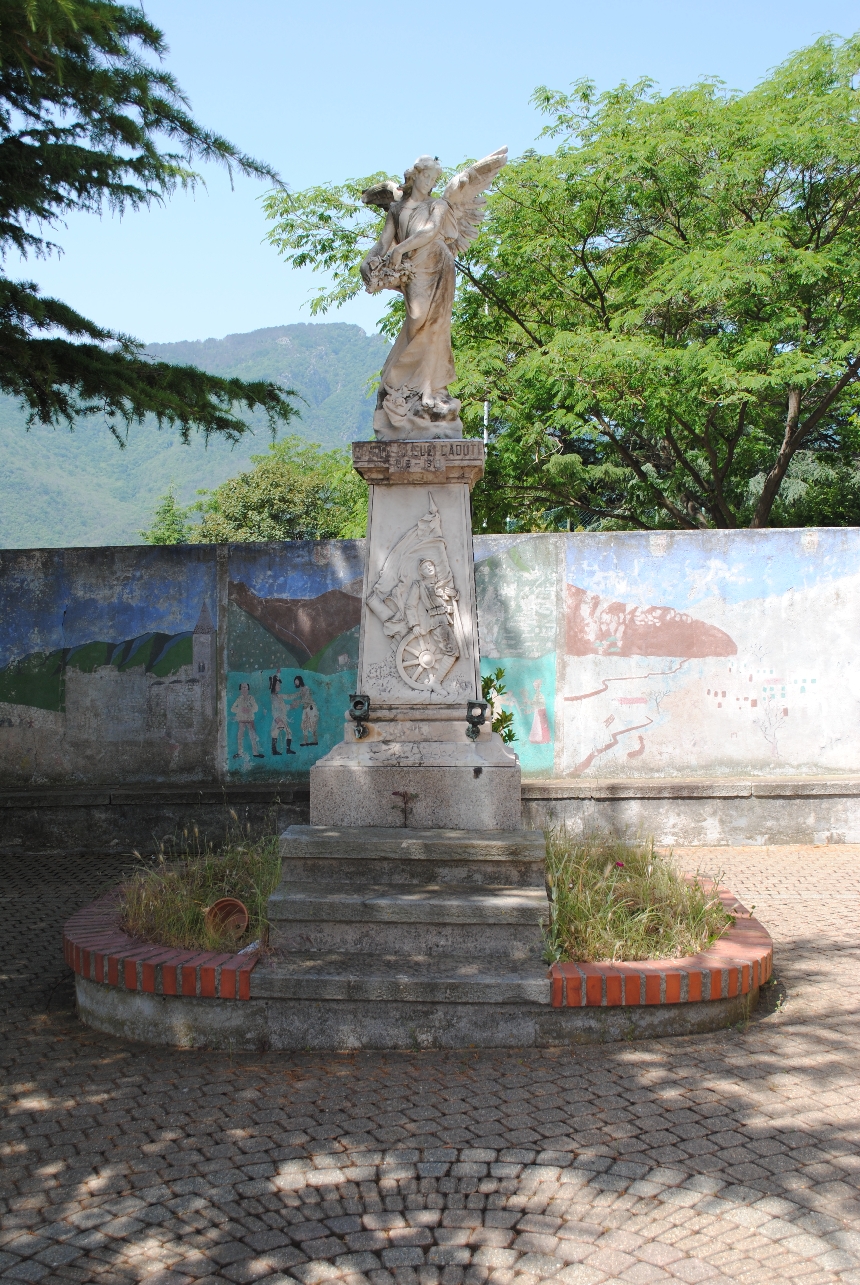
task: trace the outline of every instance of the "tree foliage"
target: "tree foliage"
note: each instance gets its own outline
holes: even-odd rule
[[[358,266],[368,246],[376,242],[385,222],[385,214],[376,207],[364,205],[361,200],[362,191],[393,176],[380,172],[364,179],[349,180],[342,185],[326,184],[295,192],[282,188],[268,193],[263,202],[264,212],[273,225],[266,238],[293,268],[309,266],[329,274],[330,284],[322,288],[311,301],[311,315],[319,315],[348,301],[364,288]]]
[[[842,41],[828,36],[790,58],[747,94],[729,93],[715,80],[661,96],[647,80],[599,94],[589,81],[578,82],[568,94],[540,88],[533,98],[550,120],[543,135],[558,142],[549,155],[531,151],[501,171],[481,234],[461,262],[453,337],[464,423],[477,435],[485,399],[492,403],[492,430],[487,475],[475,492],[476,522],[485,529],[555,529],[566,526],[704,528],[860,521],[860,127],[860,97],[853,81],[860,62],[860,37]],[[335,288],[320,306],[339,302],[353,290],[355,262],[373,231],[351,213],[350,237],[338,239],[347,189],[321,189],[291,198],[302,221],[282,212],[276,231],[283,247],[301,246],[302,261],[335,269]],[[336,257],[323,260],[323,228]]]
[[[293,435],[273,444],[265,454],[250,456],[254,467],[225,482],[187,509],[179,507],[171,490],[160,500],[151,529],[141,533],[149,544],[214,543],[341,538],[363,538],[367,527],[367,486],[352,468],[350,454],[341,450],[326,451]]]
[[[161,497],[154,514],[152,527],[139,533],[146,543],[153,545],[172,545],[185,543],[189,540],[191,525],[189,521],[188,510],[177,504],[175,487],[172,483],[167,492]]]
[[[232,171],[278,182],[274,171],[195,123],[174,76],[146,60],[166,53],[163,36],[138,7],[107,0],[4,0],[0,17],[0,253],[43,256],[59,248],[44,235],[73,210],[122,212],[162,201],[178,188],[191,188],[201,180],[192,165],[197,161],[220,162]],[[104,414],[114,430],[152,413],[160,424],[177,425],[184,438],[195,428],[236,438],[246,427],[236,408],[264,411],[272,429],[295,413],[286,391],[269,382],[218,378],[195,369],[146,359],[138,342],[85,318],[61,301],[41,296],[35,283],[0,277],[0,388],[26,404],[32,422],[71,424],[76,415]]]

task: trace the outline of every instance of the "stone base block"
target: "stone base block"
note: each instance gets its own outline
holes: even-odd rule
[[[693,1034],[717,1030],[747,1019],[759,1000],[758,988],[744,996],[708,1002],[595,1008],[554,1008],[538,1003],[430,1003],[271,999],[255,998],[253,980],[251,1000],[245,1002],[143,994],[97,983],[76,976],[78,1015],[89,1027],[117,1036],[167,1047],[296,1051],[402,1050],[480,1048],[548,1048]]]
[[[483,831],[513,831],[521,828],[520,778],[519,765],[499,767],[388,766],[341,762],[321,761],[311,768],[311,824],[328,826],[438,828]]]

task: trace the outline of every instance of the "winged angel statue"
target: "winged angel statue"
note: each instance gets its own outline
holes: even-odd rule
[[[455,253],[464,251],[476,236],[487,203],[483,194],[507,161],[507,148],[502,148],[458,173],[446,186],[441,197],[432,196],[442,170],[437,157],[420,156],[405,173],[402,186],[389,180],[363,192],[362,201],[388,211],[381,236],[362,262],[360,271],[369,294],[388,288],[403,293],[407,317],[383,368],[374,417],[374,429],[378,439],[423,440],[463,437],[459,401],[447,392],[455,377],[451,338],[451,318],[455,284]]]

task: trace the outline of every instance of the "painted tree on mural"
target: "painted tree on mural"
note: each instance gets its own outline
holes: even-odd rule
[[[550,529],[572,525],[690,528],[860,522],[860,96],[854,82],[860,62],[860,36],[844,41],[827,37],[792,57],[747,94],[730,94],[715,80],[661,96],[647,80],[600,94],[584,80],[568,94],[539,89],[533,99],[550,118],[544,136],[561,140],[552,154],[528,153],[502,170],[480,235],[461,259],[454,339],[464,422],[479,433],[485,399],[492,403],[491,442],[486,478],[475,492],[476,522],[486,530]],[[376,228],[357,198],[364,181],[269,198],[272,239],[291,260],[333,271],[333,283],[319,298],[321,310],[357,291],[356,262]]]
[[[58,248],[42,235],[73,211],[134,210],[163,200],[179,188],[191,188],[201,180],[192,165],[198,161],[220,162],[232,170],[277,183],[276,173],[193,121],[175,78],[145,59],[166,53],[163,36],[138,7],[105,0],[4,0],[0,17],[0,252],[40,257]],[[153,414],[159,425],[176,425],[185,438],[193,428],[237,438],[247,427],[236,409],[263,411],[272,430],[295,414],[288,391],[271,382],[221,378],[194,368],[149,360],[135,340],[88,319],[58,300],[41,296],[35,284],[0,275],[0,390],[15,396],[28,408],[30,421],[56,425],[82,415],[104,414],[113,430]]]

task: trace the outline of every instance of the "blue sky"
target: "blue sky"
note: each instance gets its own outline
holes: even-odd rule
[[[446,164],[508,144],[514,154],[533,144],[542,122],[527,101],[536,84],[562,88],[582,75],[605,87],[646,74],[666,89],[714,74],[735,88],[750,88],[772,65],[825,31],[847,35],[860,25],[859,9],[845,0],[726,0],[709,6],[689,0],[617,0],[611,5],[585,0],[549,0],[529,5],[502,0],[406,5],[340,0],[242,0],[147,0],[145,11],[165,32],[170,49],[167,62],[190,98],[196,119],[277,168],[293,189],[386,168],[398,173],[421,152],[438,153]],[[209,169],[206,191],[175,197],[166,207],[119,218],[73,217],[56,238],[66,250],[61,259],[8,264],[13,275],[26,275],[94,319],[151,342],[210,337],[310,319],[305,303],[314,285],[311,274],[291,271],[262,240],[266,228],[259,202],[264,185],[240,179],[232,190],[223,172]],[[383,305],[366,295],[328,319],[354,321],[372,330]]]

